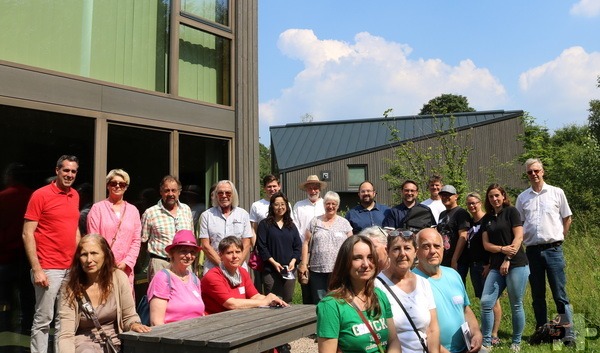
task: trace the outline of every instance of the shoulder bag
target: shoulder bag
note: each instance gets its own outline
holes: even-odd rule
[[[425,353],[428,353],[428,348],[426,344],[424,339],[422,338],[411,317],[408,313],[400,300],[393,291],[390,287],[381,277],[377,277],[386,288],[387,290],[393,297],[399,305],[400,307],[403,311],[412,327],[418,338],[422,346]]]
[[[103,345],[106,353],[119,353],[120,350],[115,347],[111,339],[107,336],[102,327],[86,292],[84,291],[82,297],[78,300],[80,306],[87,317],[92,320],[96,328],[99,335],[104,342]]]
[[[348,302],[355,310],[356,311],[363,322],[368,329],[375,341],[377,346],[380,353],[385,353],[386,350],[383,347],[381,342],[379,338],[366,318],[362,312],[356,305],[353,301]]]

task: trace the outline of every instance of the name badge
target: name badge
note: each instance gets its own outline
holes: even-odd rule
[[[195,290],[193,290],[193,294],[198,298],[202,297],[201,296],[200,293],[199,293]]]
[[[245,293],[245,287],[243,286],[238,288],[240,294],[244,295]]]

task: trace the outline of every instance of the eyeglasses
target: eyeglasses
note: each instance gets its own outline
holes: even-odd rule
[[[117,186],[121,188],[125,188],[129,185],[128,184],[124,182],[111,181],[107,184],[111,187],[117,187]]]
[[[230,191],[218,191],[217,194],[219,196],[225,196],[229,197],[232,196],[232,192]]]
[[[528,175],[539,174],[541,171],[541,169],[531,169],[533,170],[528,170],[527,173]]]
[[[170,193],[176,194],[177,193],[181,191],[181,189],[172,189],[165,188],[161,189],[163,193],[167,194]]]
[[[469,206],[473,206],[481,202],[479,201],[475,201],[477,202],[467,202],[468,207]]]
[[[413,231],[407,230],[396,229],[388,233],[388,235],[393,237],[398,236],[400,236],[405,239],[409,239],[413,237],[414,235]]]

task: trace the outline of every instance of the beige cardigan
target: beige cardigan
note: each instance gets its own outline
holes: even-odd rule
[[[117,269],[113,273],[112,281],[115,294],[117,309],[118,333],[130,330],[133,323],[141,321],[136,311],[130,284],[127,275],[122,271]],[[61,290],[60,311],[59,309],[60,328],[58,338],[59,353],[75,353],[75,348],[74,337],[79,325],[79,318],[81,313],[77,300],[74,304],[75,307],[71,307],[67,300],[66,287],[64,284]]]

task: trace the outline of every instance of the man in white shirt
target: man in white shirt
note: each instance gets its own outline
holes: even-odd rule
[[[310,223],[313,218],[325,214],[324,202],[320,195],[321,190],[327,186],[327,183],[319,180],[318,176],[314,175],[309,175],[307,180],[299,185],[299,188],[306,191],[308,197],[306,199],[299,201],[294,205],[293,212],[293,216],[301,238],[302,242],[304,242],[305,235]],[[313,304],[309,285],[301,285],[303,301],[303,304]],[[299,265],[299,266],[307,263],[307,259],[303,259]]]
[[[572,213],[563,190],[545,183],[543,164],[539,159],[532,158],[525,162],[526,171],[531,187],[522,192],[517,198],[516,206],[524,223],[523,228],[524,236],[523,243],[526,247],[526,252],[530,266],[529,282],[531,287],[532,303],[536,320],[536,327],[539,328],[547,322],[546,287],[546,275],[553,297],[557,311],[561,318],[561,322],[566,324],[565,336],[562,341],[568,346],[576,344],[573,327],[573,313],[566,291],[566,283],[565,264],[562,246],[571,224]]]
[[[434,216],[436,223],[439,223],[439,216],[442,212],[446,210],[446,207],[443,203],[439,194],[443,186],[442,177],[439,175],[432,175],[428,182],[428,187],[430,194],[430,198],[429,198],[420,203],[427,206],[428,206]]]

